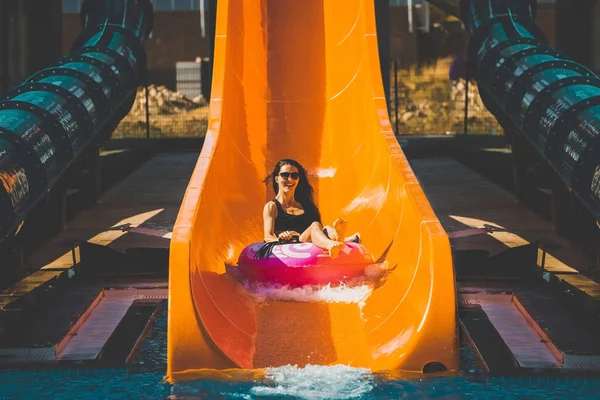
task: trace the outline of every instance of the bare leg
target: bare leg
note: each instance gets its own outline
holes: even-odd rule
[[[334,228],[328,225],[326,225],[325,227],[324,225],[323,231],[328,238],[337,242],[338,238],[334,229]]]
[[[342,237],[344,242],[353,242],[360,243],[361,238],[358,232],[346,237],[347,225],[347,221],[346,221],[338,217],[333,224],[335,232],[335,238],[331,237],[332,240],[341,240]]]
[[[323,233],[323,229],[322,225],[318,222],[313,222],[309,228],[308,228],[301,234],[300,239],[301,242],[311,242],[321,249],[328,251],[330,256],[333,258],[337,257],[341,249],[345,246],[343,242],[335,241],[330,239]]]
[[[347,225],[347,221],[344,220],[340,218],[339,218],[334,221],[333,226],[335,230],[336,234],[336,239],[334,240],[340,240],[340,239],[345,237],[346,235]]]

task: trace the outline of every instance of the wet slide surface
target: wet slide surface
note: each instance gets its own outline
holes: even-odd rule
[[[451,371],[458,369],[458,346],[454,276],[449,242],[397,142],[390,127],[380,75],[373,1],[357,0],[263,0],[257,1],[223,0],[218,3],[211,115],[207,137],[178,215],[171,242],[167,378],[172,381],[192,379],[209,370],[256,369],[279,365],[342,364],[379,370],[421,372],[427,363],[441,363]],[[337,216],[349,220],[349,232],[361,231],[364,245],[376,259],[385,258],[386,276],[377,282],[347,289],[352,296],[294,301],[256,296],[226,273],[226,264],[235,263],[243,247],[262,240],[262,208],[275,194],[261,182],[280,158],[294,158],[309,169],[324,223],[331,224]]]

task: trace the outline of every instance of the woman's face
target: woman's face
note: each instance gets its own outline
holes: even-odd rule
[[[278,176],[275,177],[275,179],[278,184],[279,192],[289,193],[293,193],[298,185],[299,179],[299,173],[298,169],[294,166],[290,165],[285,165],[281,167]]]

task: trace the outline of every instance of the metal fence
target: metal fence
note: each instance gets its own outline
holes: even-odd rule
[[[194,0],[151,0],[155,8],[156,31],[146,46],[149,60],[149,81],[147,85],[139,89],[132,110],[122,121],[113,134],[112,138],[152,138],[201,137],[205,135],[208,124],[209,108],[204,97],[208,97],[208,63],[205,59],[193,61],[198,56],[204,57],[208,52],[199,42],[206,39],[201,34],[204,1]],[[485,109],[478,93],[476,83],[472,81],[467,84],[464,79],[449,79],[453,58],[435,58],[462,49],[465,38],[459,23],[447,21],[443,15],[430,20],[432,27],[443,24],[445,35],[440,36],[439,42],[452,49],[444,52],[437,48],[430,48],[432,43],[418,39],[405,23],[405,10],[394,0],[390,9],[394,23],[391,35],[392,42],[402,44],[401,49],[394,47],[394,57],[404,57],[404,61],[412,60],[410,64],[403,65],[400,60],[391,64],[390,92],[388,97],[391,122],[397,135],[474,134],[502,134],[502,129],[491,114]],[[79,22],[68,16],[79,12],[82,0],[62,0],[64,13],[63,26],[70,29]],[[198,43],[186,41],[191,37],[198,37]],[[420,28],[416,26],[412,29],[416,31]],[[198,95],[199,90],[204,96]]]
[[[138,89],[136,99],[129,113],[121,122],[112,135],[113,139],[144,138],[192,138],[203,137],[207,131],[209,112],[207,101],[209,94],[209,61],[205,58],[206,52],[202,13],[204,1],[196,0],[151,0],[154,6],[154,15],[155,29],[145,47],[148,55],[148,66],[147,83]],[[79,12],[81,0],[63,0],[65,15]],[[73,23],[72,19],[66,18],[64,24],[68,29]]]
[[[404,66],[398,62],[394,62],[391,69],[390,90],[390,117],[393,128],[397,135],[436,135],[475,134],[502,135],[503,130],[491,113],[487,111],[478,93],[476,82],[471,80],[467,83],[464,78],[450,79],[449,69],[452,59],[439,59],[428,66]],[[177,86],[175,90],[159,85],[149,84],[139,89],[135,103],[130,113],[122,121],[113,134],[112,138],[155,138],[200,137],[204,136],[208,127],[209,108],[205,98],[197,92],[197,85],[194,79],[200,79],[200,75],[187,64],[177,72]]]
[[[427,65],[414,65],[406,66],[398,61],[393,62],[391,67],[390,92],[389,98],[391,122],[396,135],[485,134],[499,135],[503,133],[502,129],[492,114],[487,111],[479,95],[476,84],[472,79],[468,82],[463,78],[449,77],[453,58],[442,58],[434,61]]]
[[[200,95],[191,99],[180,91],[173,91],[164,86],[158,86],[150,83],[138,90],[135,102],[130,112],[121,122],[111,137],[115,139],[126,138],[163,138],[186,137],[203,137],[206,133],[208,124],[209,108],[205,99]]]

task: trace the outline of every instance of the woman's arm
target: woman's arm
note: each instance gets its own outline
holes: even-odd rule
[[[278,241],[278,237],[274,234],[275,224],[275,220],[277,216],[277,206],[273,201],[269,201],[265,206],[263,210],[264,232],[264,238],[265,242],[269,242]]]

